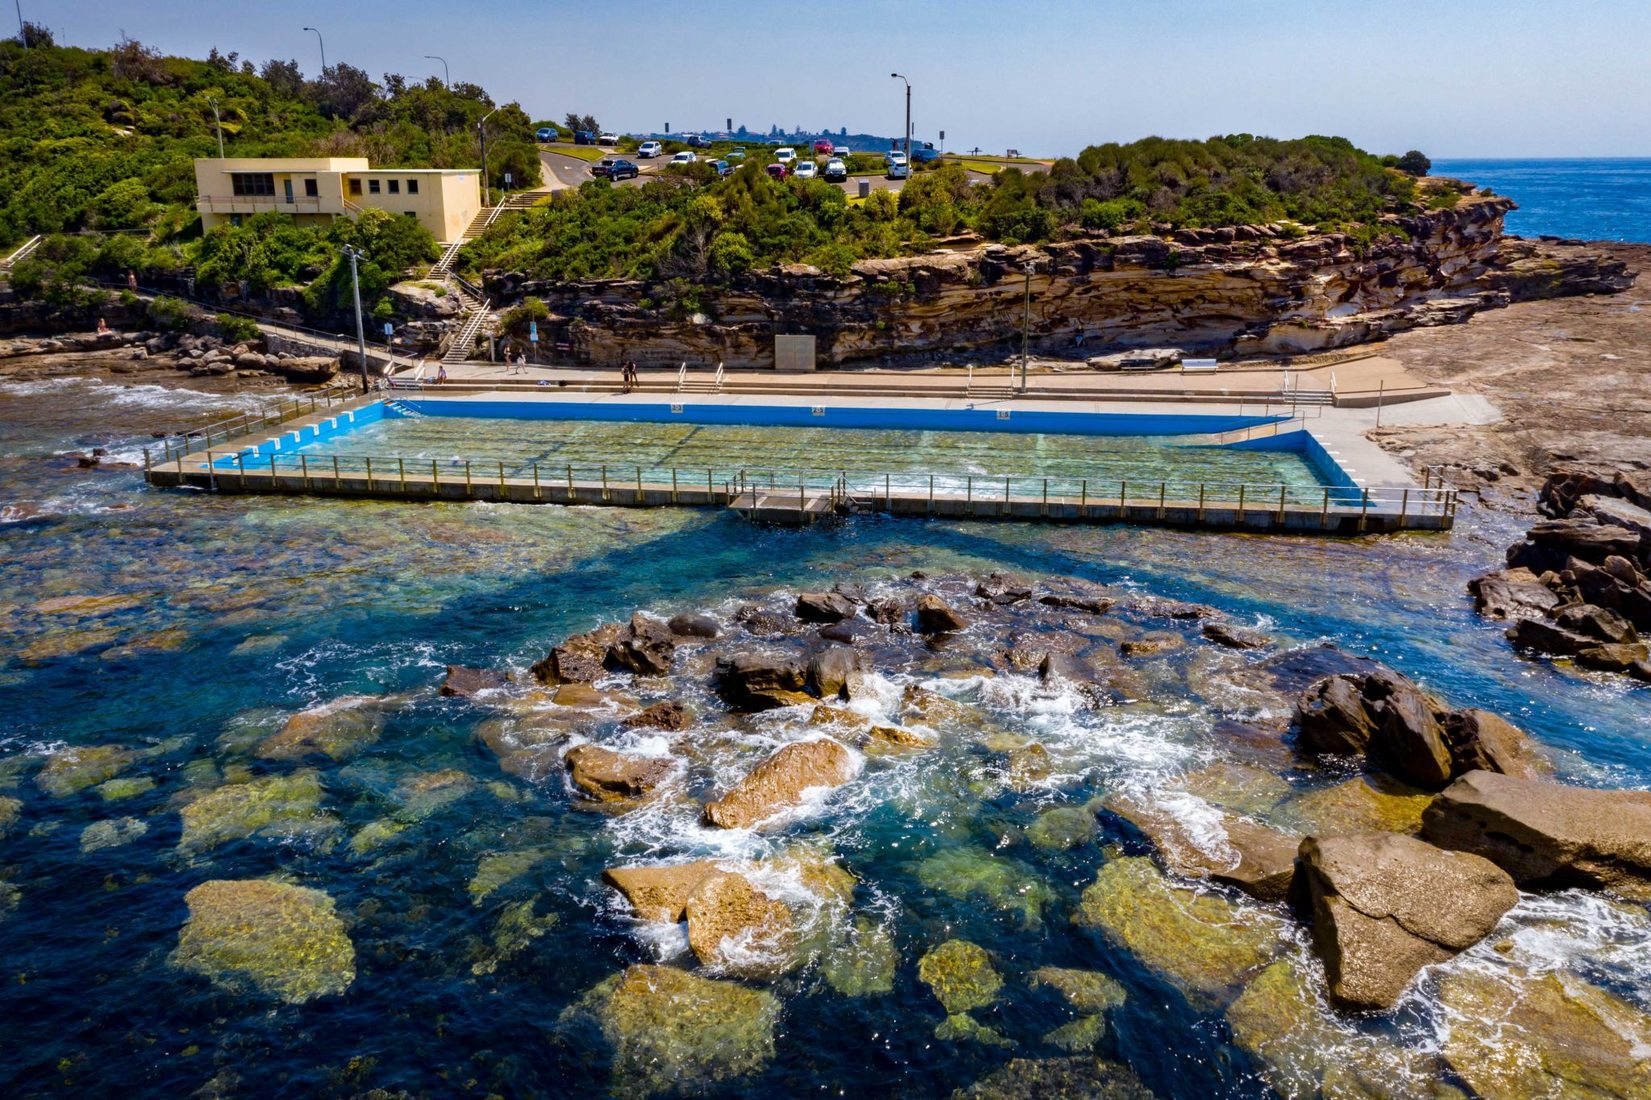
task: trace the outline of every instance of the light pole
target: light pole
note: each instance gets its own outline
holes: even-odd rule
[[[1029,261],[1024,265],[1025,287],[1020,389],[1024,393],[1028,388],[1028,357],[1030,314],[1030,280],[1035,266]]]
[[[450,75],[447,60],[439,55],[424,55],[426,59],[432,59],[441,61],[444,68],[444,87],[450,88]]]
[[[911,105],[911,87],[909,79],[898,73],[891,73],[891,78],[901,79],[906,85],[905,111],[904,152],[908,173],[910,172]]]
[[[214,115],[220,161],[225,158],[222,129],[218,100],[214,97],[209,97],[208,102],[213,111]]]
[[[501,108],[496,107],[484,116],[477,125],[481,144],[482,164],[484,180],[485,200],[485,205],[491,206],[491,197],[490,178],[488,174],[486,134],[485,125],[488,119]]]
[[[20,0],[14,0],[16,6],[20,29],[19,37],[25,52],[29,47],[27,28],[24,22],[21,10]]]
[[[363,394],[369,393],[368,371],[359,285],[358,260],[366,256],[353,246],[345,245],[342,250],[344,255],[349,259],[351,268],[353,300],[358,342],[358,350],[362,389]]]
[[[316,34],[320,48],[321,60],[322,64],[321,71],[322,78],[325,78],[327,67],[325,57],[324,40],[319,30],[313,27],[306,26],[302,29]]]

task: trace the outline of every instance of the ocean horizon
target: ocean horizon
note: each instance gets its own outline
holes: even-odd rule
[[[1615,158],[1440,158],[1433,162],[1433,174],[1464,179],[1512,198],[1520,207],[1507,216],[1507,232],[1528,237],[1547,235],[1588,240],[1651,243],[1651,157]]]

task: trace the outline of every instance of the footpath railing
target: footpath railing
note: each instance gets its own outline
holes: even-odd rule
[[[1428,473],[1424,486],[1366,487],[1064,475],[998,475],[903,471],[863,472],[727,467],[686,468],[675,466],[438,458],[314,451],[270,452],[243,445],[217,450],[210,440],[230,441],[223,433],[280,422],[249,414],[184,438],[182,447],[168,444],[155,461],[146,450],[146,469],[156,483],[191,484],[227,491],[331,493],[368,496],[643,506],[747,505],[806,513],[816,501],[830,509],[969,518],[1108,520],[1330,531],[1452,526],[1457,507],[1457,491]]]

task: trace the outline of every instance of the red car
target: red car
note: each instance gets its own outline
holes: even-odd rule
[[[831,140],[822,138],[816,141],[813,146],[815,153],[819,155],[829,156],[833,154],[834,150],[834,145]]]
[[[767,165],[765,170],[769,176],[775,179],[785,179],[790,173],[785,164],[776,162]]]

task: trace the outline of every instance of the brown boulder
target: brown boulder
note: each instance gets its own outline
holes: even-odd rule
[[[1271,644],[1271,639],[1266,635],[1258,631],[1242,627],[1220,620],[1213,620],[1203,624],[1201,631],[1205,638],[1219,645],[1236,649],[1261,649]]]
[[[1446,851],[1412,838],[1385,833],[1309,839],[1302,842],[1297,880],[1311,912],[1313,944],[1326,966],[1331,999],[1346,1008],[1384,1010],[1393,1006],[1421,967],[1444,961],[1482,939],[1519,899],[1513,880],[1490,861],[1467,853]]]
[[[995,572],[988,575],[986,579],[978,583],[974,591],[975,596],[999,605],[1007,605],[1026,601],[1031,598],[1032,592],[1031,586],[1019,578],[1009,574]]]
[[[584,743],[568,751],[564,760],[574,786],[589,798],[607,802],[637,798],[648,794],[662,782],[674,768],[674,761],[668,758],[642,757],[616,752],[592,743]]]
[[[1561,598],[1538,580],[1537,576],[1531,570],[1521,567],[1498,571],[1469,582],[1469,591],[1474,596],[1476,611],[1489,618],[1507,620],[1544,617],[1561,603]]]
[[[1555,623],[1562,629],[1609,644],[1632,643],[1640,640],[1632,624],[1618,614],[1610,610],[1587,604],[1569,606],[1554,616]]]
[[[1052,607],[1083,611],[1093,614],[1103,614],[1111,609],[1117,602],[1116,598],[1108,594],[1108,590],[1100,584],[1076,578],[1056,578],[1044,582],[1044,591],[1038,598],[1038,603]]]
[[[674,701],[661,701],[647,707],[639,713],[630,716],[623,720],[622,725],[631,728],[650,728],[668,731],[680,731],[692,723],[692,715],[681,703]]]
[[[1218,813],[1218,827],[1212,831],[1204,820],[1195,828],[1173,813],[1169,807],[1124,795],[1112,795],[1103,802],[1104,808],[1129,822],[1153,843],[1167,868],[1183,877],[1212,879],[1232,885],[1262,900],[1281,901],[1288,893],[1294,875],[1301,838],[1232,814]]]
[[[1538,547],[1551,548],[1596,564],[1609,555],[1635,555],[1639,549],[1640,539],[1638,532],[1610,524],[1597,523],[1590,518],[1567,518],[1536,523],[1527,533],[1527,538]]]
[[[1492,771],[1517,777],[1535,779],[1551,774],[1551,766],[1536,750],[1525,733],[1494,713],[1477,709],[1467,709],[1449,714],[1441,725],[1453,759],[1453,771],[1458,775],[1477,770]]]
[[[688,900],[700,883],[709,876],[720,872],[718,866],[710,860],[698,860],[681,864],[608,868],[603,871],[603,880],[621,893],[630,904],[638,918],[643,920],[675,923],[685,919]]]
[[[792,657],[750,652],[745,652],[718,659],[714,676],[715,688],[727,704],[737,710],[756,711],[791,705],[812,700],[803,692],[807,685],[807,670]]]
[[[714,639],[720,635],[720,625],[715,618],[704,614],[684,613],[675,616],[668,621],[667,626],[673,636],[703,639]]]
[[[694,889],[685,906],[690,947],[701,964],[735,976],[747,978],[773,978],[800,963],[796,920],[789,906],[757,889],[742,875],[716,871],[704,877]]]
[[[824,623],[833,623],[853,618],[857,612],[856,603],[837,592],[812,592],[799,595],[795,607],[795,613],[798,619],[805,622]]]
[[[967,619],[938,596],[931,594],[924,594],[918,598],[916,607],[918,631],[927,635],[946,633],[962,630],[968,625]]]
[[[507,679],[504,674],[493,671],[449,665],[438,693],[443,696],[469,698],[483,691],[493,690],[505,686]]]
[[[609,647],[623,639],[626,627],[616,623],[609,623],[583,634],[572,636],[555,648],[531,669],[534,676],[544,683],[553,685],[570,682],[592,682],[602,676]]]
[[[823,699],[851,699],[859,692],[863,678],[863,656],[849,645],[830,644],[810,658],[807,673],[808,686]]]
[[[807,790],[840,786],[854,777],[857,763],[854,754],[835,740],[822,738],[783,746],[758,765],[722,797],[705,805],[704,817],[707,824],[723,828],[749,828],[782,811],[801,805]]]
[[[1577,887],[1608,890],[1635,900],[1651,900],[1651,792],[1581,788],[1476,770],[1465,775],[1443,791],[1423,815],[1423,835],[1438,845],[1483,856],[1507,871],[1522,886],[1545,889]]]
[[[604,657],[606,667],[626,671],[645,676],[663,675],[669,672],[675,651],[675,640],[669,626],[663,621],[639,613],[633,615],[622,636],[610,645]]]

